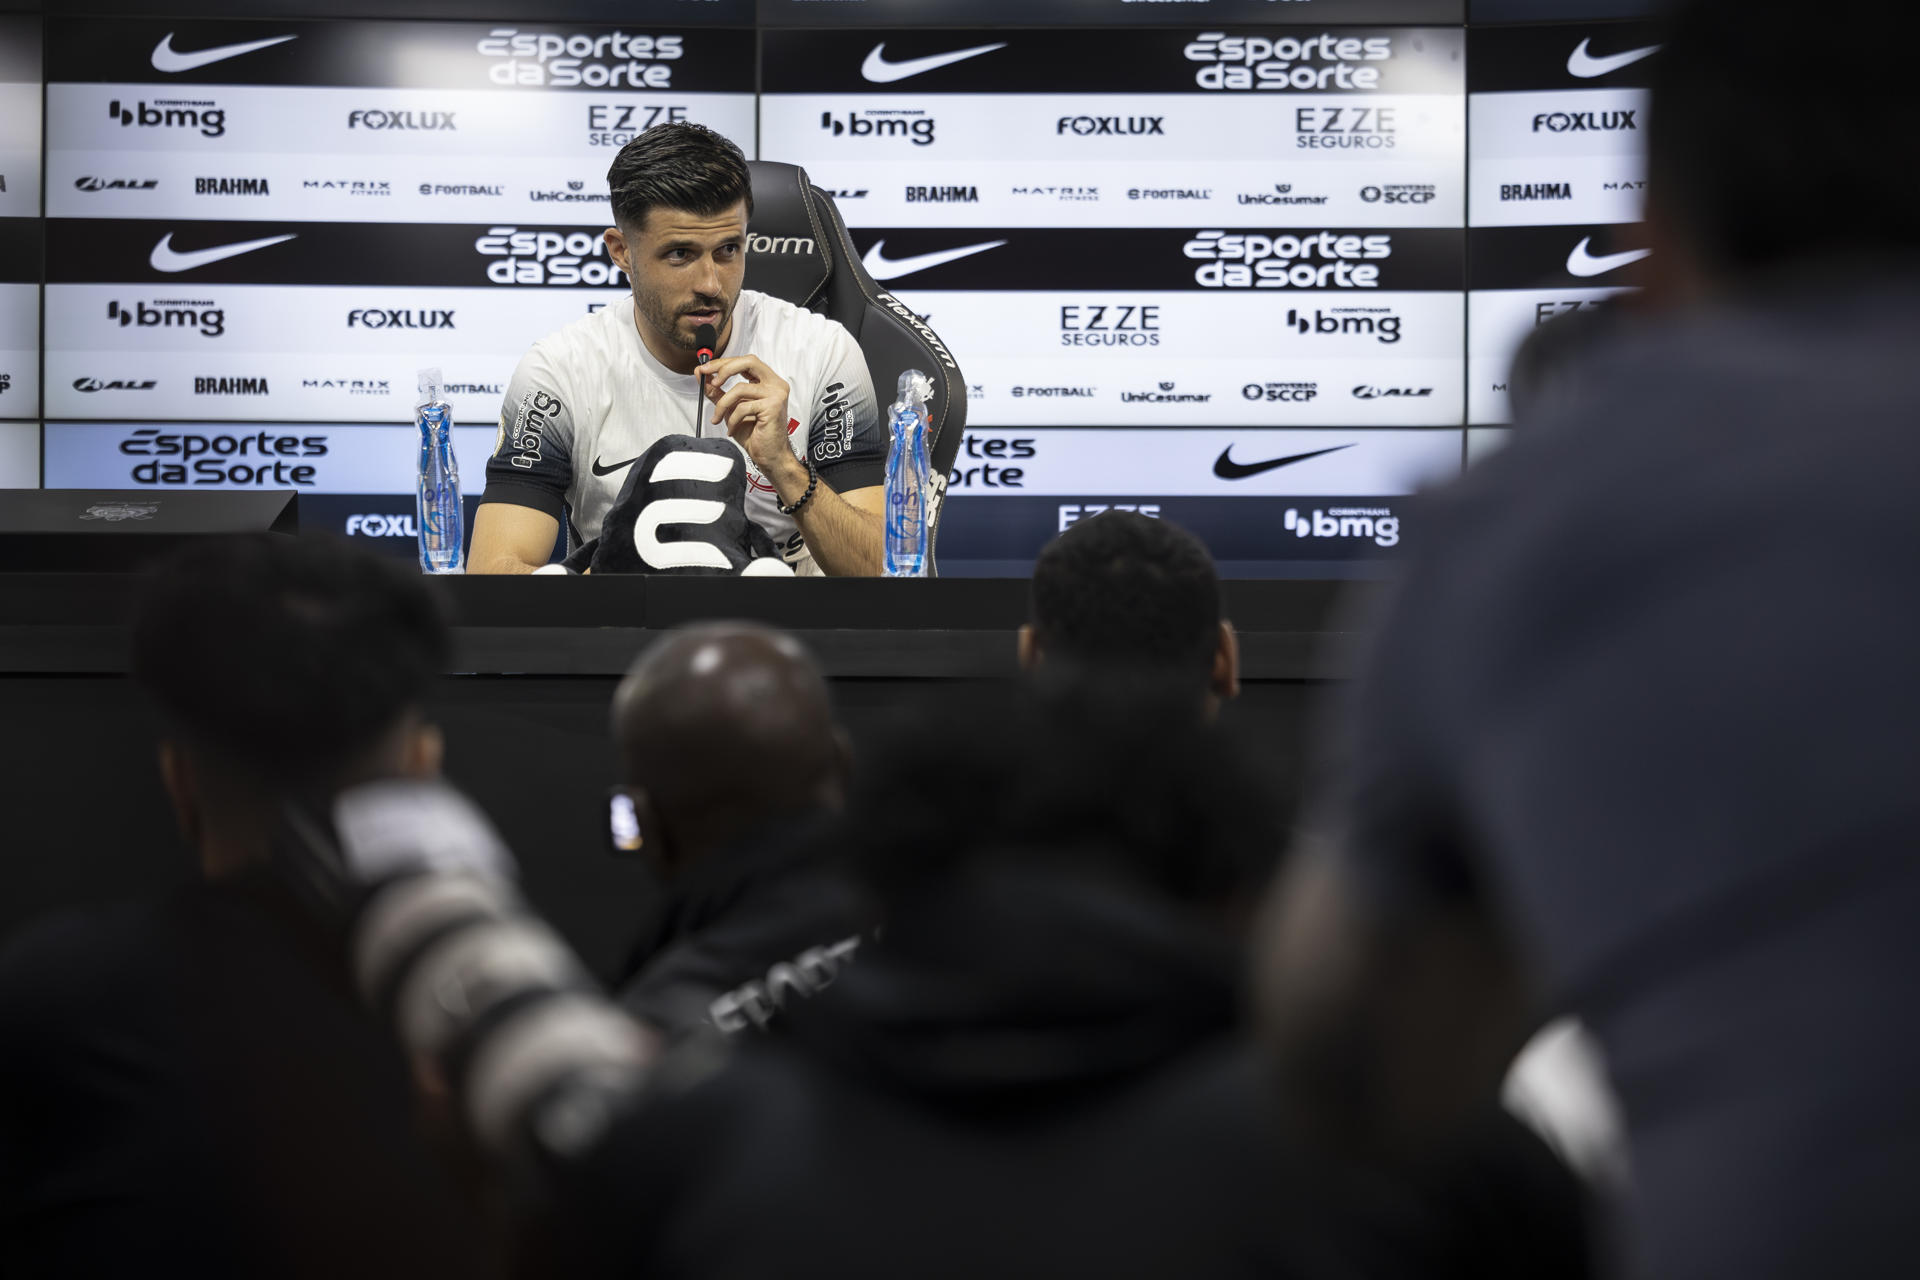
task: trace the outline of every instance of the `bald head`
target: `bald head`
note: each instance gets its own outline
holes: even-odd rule
[[[630,670],[613,699],[613,728],[626,785],[634,792],[645,844],[655,856],[680,863],[781,818],[809,815],[840,804],[848,759],[820,668],[796,639],[777,631],[748,624],[708,624],[671,635],[649,648]]]

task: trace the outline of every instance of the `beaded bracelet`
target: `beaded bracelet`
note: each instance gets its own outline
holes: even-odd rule
[[[818,484],[818,472],[809,457],[806,461],[809,478],[808,486],[799,499],[790,506],[780,502],[776,495],[776,506],[781,515],[795,516],[810,502],[814,495]]]

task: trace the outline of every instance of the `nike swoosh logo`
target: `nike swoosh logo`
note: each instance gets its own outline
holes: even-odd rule
[[[1228,480],[1236,480],[1246,478],[1351,447],[1349,444],[1279,458],[1252,464],[1236,463],[1230,459],[1231,445],[1216,459],[1213,470],[1216,477]]]
[[[282,235],[182,253],[171,248],[171,233],[167,233],[155,246],[150,256],[150,264],[156,271],[172,273],[190,270],[296,238],[293,234]]]
[[[1652,249],[1637,249],[1594,257],[1589,250],[1591,237],[1585,237],[1574,247],[1566,262],[1566,270],[1574,276],[1587,277],[1600,275],[1648,257]]]
[[[991,44],[940,54],[898,61],[889,61],[883,57],[884,41],[871,50],[862,64],[861,73],[867,81],[875,83],[891,83],[1006,47],[1004,42]]]
[[[613,465],[603,466],[597,455],[590,467],[591,471],[597,477],[603,477],[625,469],[638,460],[641,454],[634,457]]]
[[[1570,75],[1579,78],[1594,78],[1602,76],[1648,57],[1657,52],[1661,46],[1656,45],[1602,57],[1595,57],[1589,54],[1589,40],[1583,39],[1567,60],[1567,69]]]
[[[173,33],[169,32],[154,48],[150,62],[156,70],[167,73],[181,73],[298,38],[291,35],[223,46],[187,53],[176,52],[170,45]]]
[[[862,264],[874,281],[890,280],[951,262],[1004,245],[1008,242],[1004,239],[968,246],[889,260],[883,255],[884,240],[876,241],[863,257]]]

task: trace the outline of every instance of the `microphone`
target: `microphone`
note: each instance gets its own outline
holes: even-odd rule
[[[696,346],[697,363],[704,364],[714,359],[714,348],[717,343],[717,332],[712,324],[702,323],[696,327],[694,334]],[[697,437],[703,434],[705,414],[703,409],[704,399],[704,376],[700,376],[700,395],[696,398],[695,429],[693,434]]]

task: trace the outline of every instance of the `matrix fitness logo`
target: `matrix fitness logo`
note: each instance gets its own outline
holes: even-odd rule
[[[590,35],[582,33],[522,32],[514,28],[495,28],[475,44],[479,54],[491,60],[486,71],[490,82],[504,86],[660,89],[671,87],[671,68],[665,64],[683,57],[682,36],[630,35],[622,31]]]
[[[1385,259],[1393,253],[1390,234],[1364,235],[1326,231],[1268,235],[1206,230],[1184,244],[1185,257],[1205,263],[1195,270],[1195,282],[1206,288],[1317,289],[1379,288],[1379,268],[1373,260]]]
[[[1189,61],[1206,64],[1196,72],[1195,81],[1203,89],[1235,91],[1251,90],[1282,91],[1373,90],[1379,88],[1380,68],[1363,64],[1385,61],[1392,56],[1392,38],[1384,36],[1337,36],[1328,32],[1303,38],[1290,37],[1231,36],[1220,32],[1206,32],[1185,47],[1184,54]]]

